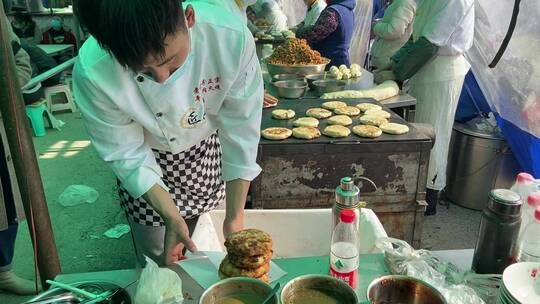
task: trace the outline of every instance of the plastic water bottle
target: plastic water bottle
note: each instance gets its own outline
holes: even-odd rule
[[[526,204],[526,201],[529,195],[540,190],[539,186],[533,176],[527,173],[519,173],[517,176],[516,181],[510,190],[520,195],[523,201],[523,204]]]
[[[534,221],[535,213],[536,208],[540,207],[540,192],[536,192],[529,195],[523,203],[522,212],[522,219],[521,226],[519,234],[520,238],[523,236],[526,227],[530,223]]]
[[[518,258],[517,257],[518,262],[540,262],[540,208],[536,208],[534,215],[534,219],[526,226],[523,236],[520,241],[519,247]]]
[[[348,284],[353,288],[356,288],[358,280],[359,256],[359,235],[355,227],[355,223],[356,213],[352,210],[346,209],[340,212],[340,221],[334,230],[332,237],[330,260],[330,272],[332,276],[341,280]]]

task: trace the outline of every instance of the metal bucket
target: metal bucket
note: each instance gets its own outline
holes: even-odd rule
[[[500,188],[510,189],[516,175],[519,171],[519,166],[506,142],[498,129],[482,128],[480,127],[484,119],[476,118],[465,124],[455,123],[450,144],[447,171],[447,185],[445,191],[445,198],[458,205],[475,210],[483,210],[489,201],[488,193],[492,190]]]

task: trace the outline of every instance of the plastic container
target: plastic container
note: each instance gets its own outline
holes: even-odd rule
[[[535,192],[528,196],[526,200],[524,200],[522,208],[522,221],[519,236],[520,234],[520,239],[521,238],[527,225],[534,220],[536,208],[540,207],[540,192]]]
[[[533,194],[532,193],[540,191],[539,185],[536,182],[533,176],[527,173],[522,172],[517,175],[516,181],[510,189],[511,191],[515,192],[520,195],[522,199],[524,204],[526,204],[526,201],[529,195]]]
[[[358,283],[359,253],[359,236],[356,230],[355,224],[356,214],[353,210],[346,209],[340,212],[340,222],[335,228],[333,233],[330,254],[330,274],[334,277],[343,281],[354,289],[355,289]]]
[[[540,207],[535,210],[534,219],[527,225],[524,231],[523,235],[520,239],[518,257],[518,262],[540,262]]]

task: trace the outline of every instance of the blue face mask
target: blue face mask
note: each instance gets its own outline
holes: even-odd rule
[[[51,20],[51,26],[54,30],[58,31],[61,30],[62,26],[62,25],[61,21],[54,19],[56,20]]]
[[[162,84],[167,85],[173,83],[184,75],[190,67],[193,61],[192,46],[191,33],[190,29],[188,29],[189,49],[188,55],[187,56],[183,64],[170,75],[169,78]]]

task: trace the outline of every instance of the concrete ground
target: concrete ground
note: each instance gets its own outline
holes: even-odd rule
[[[126,223],[124,215],[118,204],[115,179],[112,173],[98,157],[96,152],[91,146],[79,114],[58,114],[57,117],[66,122],[66,126],[60,131],[48,129],[45,137],[35,138],[34,142],[44,185],[63,273],[73,273],[131,268],[135,264],[130,236],[126,235],[118,239],[110,239],[102,235],[106,230],[120,223]],[[480,216],[480,212],[468,210],[451,204],[448,208],[440,206],[437,215],[425,218],[423,240],[424,248],[433,250],[474,248]],[[16,273],[24,278],[33,279],[34,271],[33,250],[26,222],[20,225],[13,268]],[[58,203],[58,197],[67,186],[75,184],[85,185],[96,189],[100,195],[96,203],[72,207],[64,207]],[[0,303],[5,304],[21,303],[28,298],[0,293]]]

